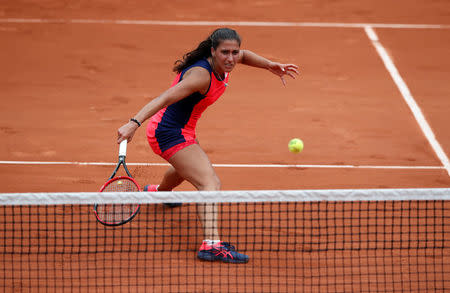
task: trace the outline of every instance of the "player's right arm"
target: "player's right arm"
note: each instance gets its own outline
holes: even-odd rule
[[[182,80],[174,86],[168,89],[159,96],[151,101],[140,110],[133,118],[142,123],[162,109],[196,92],[204,93],[208,90],[210,82],[210,74],[206,69],[199,67],[194,67],[185,73]],[[131,121],[118,129],[118,143],[126,139],[130,142],[138,126],[137,123]]]

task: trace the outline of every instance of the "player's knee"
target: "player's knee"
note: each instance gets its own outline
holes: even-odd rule
[[[220,179],[216,176],[215,175],[214,183],[214,187],[215,189],[213,190],[220,190],[221,188],[221,183]]]
[[[198,183],[199,184],[195,187],[199,190],[209,191],[220,190],[221,186],[221,184],[220,179],[216,176],[211,176],[207,178]]]

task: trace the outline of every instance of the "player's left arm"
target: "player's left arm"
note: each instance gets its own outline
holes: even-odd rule
[[[295,76],[299,74],[298,66],[294,64],[284,64],[276,62],[271,61],[251,51],[247,50],[240,50],[238,59],[238,63],[244,64],[249,66],[266,69],[280,77],[284,86],[286,83],[284,77],[286,75],[290,76],[291,78],[295,79]]]

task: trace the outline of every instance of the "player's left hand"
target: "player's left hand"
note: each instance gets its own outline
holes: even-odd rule
[[[298,66],[294,64],[282,64],[275,62],[271,62],[269,65],[268,70],[273,73],[279,76],[284,86],[285,84],[286,86],[286,82],[283,76],[287,75],[294,79],[295,79],[296,75],[300,75],[299,74]]]

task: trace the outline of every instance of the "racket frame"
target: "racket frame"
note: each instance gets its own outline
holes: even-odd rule
[[[102,192],[110,183],[120,179],[124,179],[131,180],[137,187],[140,192],[141,190],[139,184],[133,179],[131,174],[128,169],[125,160],[126,156],[127,140],[125,140],[120,143],[119,151],[119,155],[118,162],[114,170],[109,178],[105,184],[101,187],[100,192]],[[116,223],[108,223],[101,220],[98,215],[97,210],[98,204],[94,204],[94,213],[98,222],[106,226],[119,226],[127,223],[133,219],[140,211],[140,207],[139,203],[134,213],[130,217],[123,221]],[[128,176],[122,176],[114,177],[122,164],[125,171]]]

